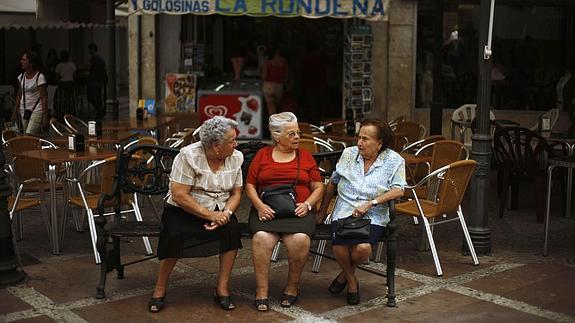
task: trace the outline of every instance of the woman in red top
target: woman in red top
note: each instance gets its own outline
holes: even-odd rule
[[[269,116],[269,128],[274,145],[259,150],[249,167],[246,186],[246,193],[253,205],[249,218],[249,226],[253,235],[252,244],[252,254],[257,285],[255,305],[259,311],[267,311],[269,307],[268,295],[269,283],[269,269],[272,252],[280,237],[287,248],[289,263],[288,281],[283,293],[281,307],[289,307],[297,301],[299,286],[299,280],[308,255],[312,235],[315,231],[315,217],[311,212],[313,205],[320,201],[323,195],[324,188],[318,167],[311,153],[303,149],[299,149],[300,133],[296,116],[290,112],[283,112]],[[269,206],[263,203],[259,195],[263,187],[280,184],[292,184],[296,183],[296,207],[294,216],[278,218],[274,216],[274,210]]]
[[[287,60],[279,49],[275,49],[273,53],[273,57],[266,62],[263,66],[262,72],[263,90],[267,111],[269,116],[276,113],[283,96],[284,84],[288,76],[288,65]]]

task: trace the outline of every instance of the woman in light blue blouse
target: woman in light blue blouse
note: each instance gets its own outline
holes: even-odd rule
[[[336,221],[349,216],[358,217],[365,217],[371,219],[371,231],[369,239],[338,239],[332,234],[332,242],[335,257],[342,270],[329,287],[330,293],[335,294],[339,293],[347,286],[347,303],[351,305],[358,305],[360,300],[358,280],[354,274],[356,267],[367,260],[372,251],[372,246],[378,242],[385,231],[385,227],[389,220],[389,210],[385,202],[401,197],[406,184],[404,159],[397,153],[388,147],[392,138],[391,131],[386,122],[375,119],[369,119],[362,122],[359,132],[357,146],[351,147],[345,149],[327,186],[318,219],[319,223],[323,222],[329,202],[337,189],[338,197],[332,215],[332,233],[336,227]]]

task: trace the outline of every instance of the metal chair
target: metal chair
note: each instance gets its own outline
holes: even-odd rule
[[[96,263],[99,264],[101,261],[96,245],[97,235],[94,218],[101,215],[93,213],[98,207],[98,202],[101,194],[108,193],[113,190],[114,179],[116,172],[116,157],[112,157],[105,160],[92,162],[77,178],[66,178],[66,180],[77,187],[79,195],[68,198],[68,203],[85,209],[87,214],[93,249]],[[100,194],[88,194],[82,184],[83,180],[90,171],[96,167],[101,168],[101,185]],[[137,221],[142,222],[143,220],[138,206],[130,194],[122,194],[122,206],[131,208],[120,211],[122,214],[134,212]],[[148,237],[143,237],[145,248],[148,255],[153,253]],[[113,213],[104,213],[103,216],[106,216]],[[66,208],[65,217],[68,209]],[[113,206],[111,203],[109,206]]]
[[[50,128],[54,135],[63,136],[64,136],[74,132],[71,130],[65,125],[60,122],[55,118],[51,118],[50,121]]]
[[[88,127],[87,123],[80,119],[72,115],[68,114],[64,115],[64,120],[66,125],[73,133],[78,134],[87,135],[88,133]]]
[[[19,215],[16,213],[23,205],[29,207],[37,205],[36,198],[30,199],[24,198],[24,194],[38,194],[41,204],[46,200],[44,192],[49,191],[49,183],[46,174],[46,165],[38,160],[16,157],[8,163],[8,168],[13,177],[14,192],[16,193],[11,209],[11,215],[14,219],[17,230],[15,231],[17,239],[23,238],[23,225]],[[18,152],[48,148],[52,149],[57,147],[48,141],[43,139],[31,136],[18,136],[7,141],[6,146],[11,156]],[[42,213],[48,231],[50,234],[50,221],[46,212],[42,208]],[[60,182],[57,186],[61,189],[63,187]],[[50,236],[51,240],[59,237],[54,237]],[[34,204],[29,206],[27,204]]]
[[[398,117],[388,122],[388,124],[391,130],[394,131],[395,131],[398,124],[399,123],[407,121],[405,116],[398,116]]]
[[[395,204],[396,211],[414,217],[421,217],[423,222],[432,253],[436,269],[437,275],[441,276],[443,275],[432,232],[432,227],[437,225],[455,221],[459,221],[475,266],[479,264],[465,221],[462,211],[461,206],[462,201],[469,182],[476,166],[476,162],[472,160],[466,160],[453,163],[438,169],[427,176],[414,186],[407,186],[406,189],[411,189],[415,199],[401,203]],[[423,185],[428,185],[429,181],[437,182],[437,194],[427,198],[420,197],[416,192],[417,188]],[[454,213],[458,216],[451,218],[446,217]]]
[[[414,122],[408,121],[399,122],[395,128],[394,133],[400,134],[407,139],[407,144],[414,143],[424,138],[426,130],[424,126],[420,124]]]

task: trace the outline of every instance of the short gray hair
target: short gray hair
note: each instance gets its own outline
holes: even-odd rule
[[[290,112],[280,112],[282,113],[272,114],[269,118],[269,130],[273,141],[276,142],[278,141],[278,138],[283,131],[284,127],[289,123],[298,122],[297,118],[294,113]]]
[[[224,137],[226,133],[231,129],[235,129],[238,127],[238,123],[234,120],[221,116],[215,116],[207,120],[203,123],[200,129],[199,133],[200,141],[204,147],[210,147],[214,144],[220,144],[224,141]]]

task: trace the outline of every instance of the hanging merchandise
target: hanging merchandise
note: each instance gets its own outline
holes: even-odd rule
[[[353,111],[356,120],[361,120],[364,113],[369,113],[372,109],[372,46],[372,37],[370,25],[362,24],[357,20],[355,20],[348,25],[345,39],[344,58],[344,87],[345,109]]]

